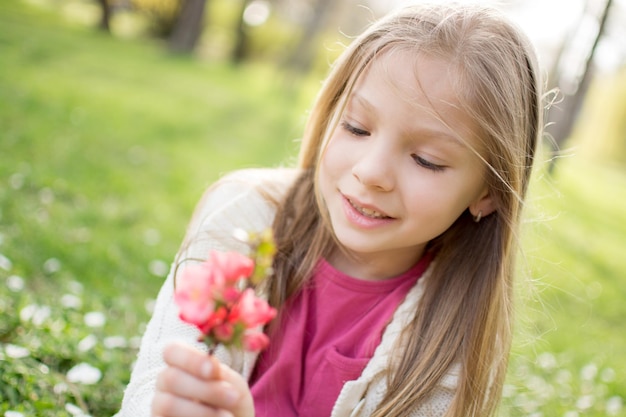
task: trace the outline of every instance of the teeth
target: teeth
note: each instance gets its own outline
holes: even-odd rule
[[[375,218],[385,218],[388,217],[384,215],[377,211],[366,208],[360,207],[356,205],[351,201],[350,202],[355,209],[360,213],[368,217]]]

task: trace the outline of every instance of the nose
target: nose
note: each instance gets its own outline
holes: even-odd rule
[[[393,189],[395,184],[394,171],[393,166],[394,162],[391,153],[383,146],[373,146],[364,151],[362,154],[357,156],[352,168],[352,175],[364,186],[382,191],[389,191]]]

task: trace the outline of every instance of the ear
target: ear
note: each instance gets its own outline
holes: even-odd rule
[[[485,217],[492,213],[496,210],[496,206],[494,200],[492,199],[488,189],[486,187],[479,195],[475,201],[470,204],[468,208],[472,216],[476,217],[480,214],[481,217]]]

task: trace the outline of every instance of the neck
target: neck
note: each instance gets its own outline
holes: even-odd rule
[[[352,277],[365,280],[382,280],[395,277],[400,275],[408,270],[417,263],[425,251],[423,250],[404,255],[396,252],[391,254],[386,253],[376,254],[348,252],[347,250],[337,247],[331,253],[327,259],[328,263],[338,270]]]

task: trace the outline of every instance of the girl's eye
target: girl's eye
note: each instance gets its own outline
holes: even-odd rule
[[[367,131],[354,126],[349,123],[345,121],[344,120],[341,124],[342,128],[343,128],[347,131],[355,136],[370,136],[370,132]]]
[[[418,165],[432,171],[436,172],[440,172],[444,170],[446,166],[436,164],[429,161],[416,154],[413,154],[412,157]]]

